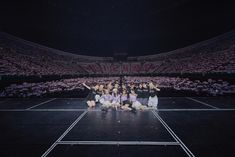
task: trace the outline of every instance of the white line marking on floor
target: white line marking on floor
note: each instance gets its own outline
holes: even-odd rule
[[[185,97],[188,99],[199,103],[204,105],[215,109],[220,109],[216,107],[209,104],[195,99],[190,97]]]
[[[85,100],[85,98],[56,98],[58,99],[71,100]]]
[[[29,111],[87,111],[87,109],[32,109]]]
[[[52,144],[50,148],[49,147],[41,157],[46,157],[55,147],[58,143],[59,142],[69,133],[72,129],[85,115],[88,111],[85,111],[74,121],[64,133]]]
[[[187,147],[180,139],[174,132],[167,124],[155,111],[152,111],[153,113],[158,119],[166,129],[179,144],[180,142],[180,145],[185,152],[186,152],[189,157],[195,157],[194,155]]]
[[[81,111],[98,112],[102,112],[102,110],[97,109],[93,110],[81,109],[32,109],[28,110],[24,109],[0,109],[0,112],[56,112],[60,111],[69,112],[77,112]],[[235,111],[234,107],[233,109],[223,109],[219,108],[221,109],[157,109],[154,111],[163,112],[161,111],[165,112],[184,111],[190,111],[188,112],[193,111]],[[127,112],[129,111],[117,110],[117,112]],[[147,110],[145,111],[141,111],[139,112],[153,111],[151,110]]]
[[[165,142],[149,141],[61,141],[56,144],[60,144],[67,145],[65,144],[72,145],[165,145],[163,146],[170,145],[181,145],[177,142]]]
[[[164,111],[235,111],[235,109],[213,109],[209,108],[211,109],[157,109],[154,111],[161,111],[159,112]]]
[[[31,109],[39,106],[45,104],[54,100],[58,98],[54,98],[49,100],[48,100],[33,106],[26,109],[26,110],[30,110]]]

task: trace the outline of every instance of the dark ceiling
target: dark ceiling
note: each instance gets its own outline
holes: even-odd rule
[[[54,48],[78,54],[102,56],[111,56],[115,53],[127,53],[131,56],[161,53],[179,48],[210,38],[229,31],[235,28],[235,5],[234,1],[218,0],[220,1],[212,0],[49,0],[45,1],[9,0],[7,1],[2,1],[0,7],[0,29],[4,31],[22,38]]]

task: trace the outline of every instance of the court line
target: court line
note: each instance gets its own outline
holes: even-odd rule
[[[0,109],[0,112],[18,112],[27,111],[25,109]]]
[[[185,152],[186,152],[189,157],[195,157],[195,156],[187,147],[180,139],[174,132],[167,124],[158,114],[158,113],[155,112],[157,111],[152,111],[152,112],[155,116],[161,123],[172,136],[179,144],[180,142],[180,145]]]
[[[70,128],[67,128],[65,132],[52,144],[50,148],[47,149],[41,157],[46,157],[55,147],[58,143],[59,142],[70,132],[73,128],[85,115],[88,111],[84,111],[73,123],[68,127]]]
[[[170,145],[181,145],[177,142],[165,142],[143,141],[61,141],[56,144],[69,145],[165,145],[163,146]]]
[[[234,108],[230,109],[220,109],[222,108],[215,109],[209,108],[211,109],[157,109],[154,111],[160,111],[158,112],[164,111],[168,111],[166,112],[170,111],[168,112],[173,111],[235,111],[235,109]]]
[[[32,109],[28,110],[24,109],[0,109],[0,112],[44,112],[42,111],[51,112],[56,112],[60,111],[69,112],[77,112],[81,111],[102,112],[102,110],[98,109],[91,110],[85,109]],[[229,109],[220,109],[222,108],[217,109],[213,109],[209,108],[211,109],[157,109],[154,111],[162,112],[172,112],[176,111],[180,112],[181,111],[190,111],[188,112],[193,111],[235,111],[235,108]],[[117,112],[129,112],[127,111],[121,110],[117,110]],[[154,110],[147,110],[145,111],[138,111],[141,112],[152,111]]]
[[[56,98],[59,99],[63,99],[74,100],[72,99],[79,100],[85,100],[85,98],[64,98],[60,97],[62,98]]]
[[[29,111],[89,111],[86,109],[32,109]]]
[[[45,111],[50,112],[55,112],[62,111],[69,112],[84,111],[101,111],[99,110],[94,110],[80,109],[29,109],[31,110],[23,109],[0,109],[0,112],[41,112]]]
[[[52,98],[52,99],[45,101],[36,105],[30,107],[25,110],[30,110],[31,109],[39,106],[45,104],[54,100],[58,98]]]
[[[220,109],[217,107],[213,106],[209,104],[198,100],[190,97],[185,97],[188,99],[196,102],[204,105],[215,109]]]

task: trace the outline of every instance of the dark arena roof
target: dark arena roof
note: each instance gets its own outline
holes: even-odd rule
[[[62,0],[44,0],[40,1],[20,0],[10,0],[1,2],[0,9],[0,26],[1,30],[27,40],[57,49],[81,55],[98,56],[113,56],[114,53],[126,53],[130,56],[138,56],[154,54],[171,51],[180,48],[211,38],[229,31],[235,28],[234,14],[235,15],[234,1],[194,0],[106,0],[102,1],[94,0],[88,0],[84,1],[72,0],[68,1]]]

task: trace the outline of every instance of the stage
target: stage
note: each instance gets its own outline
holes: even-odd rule
[[[77,156],[82,157],[93,156],[97,157],[116,156],[125,157],[138,156],[179,157],[187,156],[194,157],[192,156],[204,157],[235,156],[235,152],[233,150],[235,146],[235,98],[229,97],[159,97],[158,110],[151,110],[131,112],[119,110],[110,110],[107,112],[101,111],[98,106],[93,109],[87,109],[85,99],[75,98],[39,98],[17,99],[0,99],[0,156],[22,156],[27,157],[46,156],[50,157],[59,156]]]

